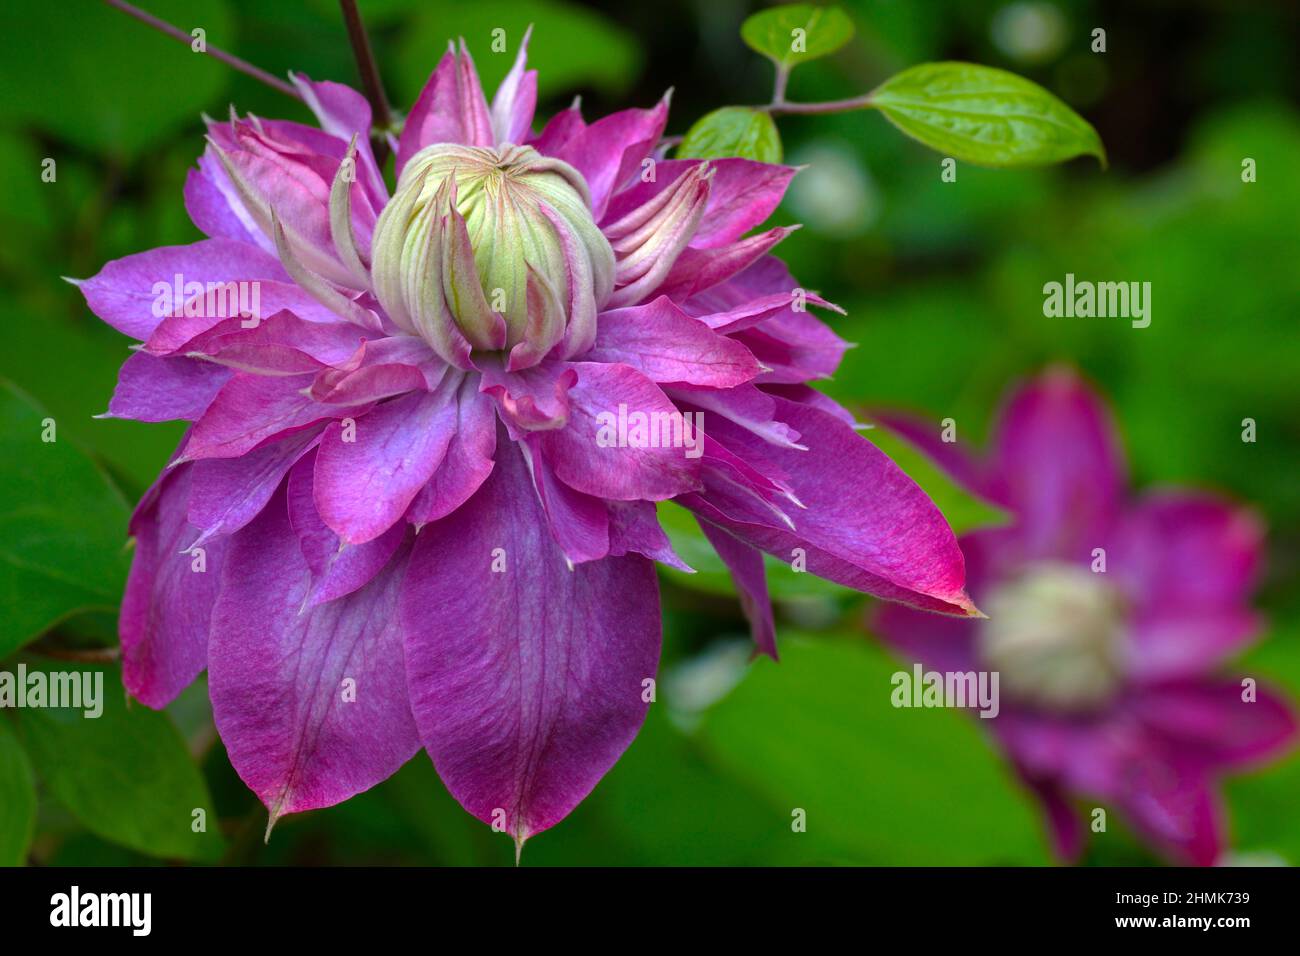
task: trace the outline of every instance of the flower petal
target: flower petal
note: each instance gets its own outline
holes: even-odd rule
[[[105,417],[129,419],[146,422],[157,422],[177,420],[194,421],[201,417],[231,376],[231,370],[211,363],[185,358],[159,358],[144,352],[134,352],[119,370],[119,379]]]
[[[400,691],[405,679],[396,607],[406,552],[401,552],[378,577],[357,592],[317,607],[304,607],[312,577],[286,513],[285,497],[281,492],[254,522],[234,536],[220,596],[214,610],[209,659],[209,685],[214,717],[234,768],[270,811],[272,824],[283,814],[331,806],[386,779],[415,753],[419,745],[407,699]]]
[[[470,56],[462,41],[459,53],[451,45],[444,55],[421,92],[404,123],[397,150],[396,175],[400,178],[405,165],[421,148],[436,143],[456,143],[475,146],[492,147],[495,141],[490,113]]]
[[[687,383],[716,388],[730,388],[753,379],[761,371],[753,355],[740,343],[714,332],[698,320],[686,315],[668,298],[662,296],[645,305],[605,311],[600,314],[595,345],[582,358],[587,361],[627,365],[639,371],[652,381],[659,383]]]
[[[706,537],[727,566],[735,583],[743,610],[750,623],[752,635],[758,650],[774,660],[778,659],[773,612],[766,581],[766,571],[762,552],[707,521],[700,520],[699,524]]]
[[[1092,549],[1107,542],[1101,540],[1117,513],[1125,482],[1124,459],[1109,415],[1094,394],[1072,371],[1058,367],[1024,386],[1012,396],[999,420],[994,446],[996,467],[1001,479],[1000,500],[1017,514],[1026,546],[1026,558],[1054,558],[1066,560],[1090,560]]]
[[[315,466],[315,503],[324,522],[350,545],[373,540],[402,518],[411,502],[433,476],[445,456],[457,423],[456,381],[450,381],[436,392],[416,392],[383,404],[356,422],[355,435],[347,441],[338,422],[328,426],[323,434]]]
[[[729,422],[715,418],[706,426],[712,437],[765,474],[782,474],[800,508],[792,513],[793,528],[755,510],[742,513],[715,496],[710,486],[702,493],[683,496],[681,503],[741,539],[786,561],[794,559],[796,547],[805,551],[807,571],[848,586],[920,608],[967,615],[977,613],[964,590],[964,559],[950,528],[930,499],[890,459],[837,418],[821,410],[772,396],[778,418],[797,429],[808,450],[802,451],[769,443]]]
[[[560,821],[585,797],[631,742],[647,713],[643,682],[654,677],[659,656],[660,620],[656,579],[651,562],[634,555],[568,567],[549,534],[521,454],[502,440],[495,469],[475,497],[449,517],[424,528],[418,537],[400,603],[412,704],[422,739],[448,789],[474,817],[502,826],[520,842]],[[493,572],[494,561],[504,561],[504,571]]]
[[[149,707],[159,709],[171,702],[206,667],[209,624],[221,577],[227,542],[217,540],[206,547],[202,556],[185,552],[199,533],[185,518],[192,477],[191,467],[183,465],[164,473],[141,501],[131,520],[130,531],[135,539],[134,555],[119,618],[124,686],[131,695]]]

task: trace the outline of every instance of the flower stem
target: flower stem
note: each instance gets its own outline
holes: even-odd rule
[[[789,115],[794,114],[803,115],[837,113],[870,108],[874,105],[872,92],[861,96],[833,101],[810,103],[799,103],[777,100],[772,103],[755,108],[774,115]]]
[[[340,0],[340,6],[366,97],[372,108],[372,128],[387,132],[393,127],[393,117],[365,26],[360,16],[355,0]],[[372,135],[372,143],[377,163],[382,167],[387,157],[387,139],[385,135]]]
[[[41,657],[57,660],[90,663],[112,663],[120,658],[120,646],[85,649],[72,649],[55,646],[43,642],[39,642],[26,648],[27,651]]]
[[[301,95],[291,84],[211,44],[205,44],[204,52],[231,67],[295,99],[302,100]],[[187,32],[123,0],[104,0],[108,5],[117,9],[188,46],[192,46],[194,38]]]

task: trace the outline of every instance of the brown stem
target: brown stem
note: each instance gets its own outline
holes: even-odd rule
[[[248,75],[281,92],[298,100],[303,99],[293,85],[211,44],[206,44],[203,52],[233,68]],[[193,37],[179,28],[123,0],[104,0],[108,5],[121,11],[149,26],[189,46],[193,45]]]
[[[388,151],[386,133],[392,128],[393,118],[367,32],[360,16],[355,0],[340,0],[340,5],[351,46],[355,57],[363,88],[372,110],[372,127],[383,132],[371,137],[377,163],[382,167],[387,157]]]
[[[874,105],[872,92],[858,97],[817,103],[799,103],[779,101],[755,108],[773,115],[797,114],[802,115],[836,113],[869,108]]]
[[[120,658],[120,647],[81,649],[70,649],[38,643],[25,648],[30,653],[50,659],[86,663],[112,663]]]

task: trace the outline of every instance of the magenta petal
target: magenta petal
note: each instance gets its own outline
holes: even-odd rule
[[[488,147],[495,145],[490,113],[470,57],[462,44],[459,54],[452,48],[444,55],[421,92],[404,123],[397,153],[396,174],[399,178],[405,165],[421,148],[437,143],[452,143]]]
[[[681,382],[717,388],[728,388],[751,380],[759,374],[760,368],[754,357],[741,343],[712,331],[700,321],[685,314],[668,297],[660,297],[645,305],[607,311],[600,314],[595,344],[582,358],[587,361],[626,365],[638,370],[652,381],[662,383]]]
[[[144,352],[134,352],[119,370],[119,380],[108,408],[108,416],[147,422],[158,422],[176,420],[194,421],[201,417],[231,376],[230,369],[207,362],[185,358],[159,358]]]
[[[161,247],[108,262],[96,276],[77,283],[91,310],[113,328],[137,340],[146,340],[171,308],[173,286],[178,275],[183,283],[223,283],[257,280],[286,281],[288,277],[274,257],[255,246],[227,239],[208,239],[186,246]],[[208,326],[226,316],[206,319]]]
[[[418,536],[400,603],[412,704],[422,739],[448,789],[471,814],[523,840],[557,823],[585,797],[631,742],[646,715],[645,682],[655,678],[661,627],[654,565],[641,557],[608,558],[569,569],[550,535],[519,450],[502,442],[494,471],[472,500],[449,517],[427,527]],[[505,571],[493,572],[494,561],[504,561]]]
[[[710,248],[730,244],[767,219],[780,203],[789,182],[797,171],[794,167],[762,163],[740,158],[726,158],[707,161],[714,174],[702,222],[689,243],[695,248]],[[657,163],[655,180],[650,182],[639,181],[611,199],[604,223],[614,222],[648,202],[704,160],[665,160]]]
[[[698,488],[698,458],[687,457],[691,449],[684,444],[665,447],[635,447],[631,444],[601,446],[600,436],[619,415],[621,410],[653,416],[681,416],[665,394],[644,375],[627,366],[580,362],[569,365],[577,372],[577,381],[569,391],[570,417],[564,428],[543,433],[539,444],[561,480],[571,487],[597,497],[619,500],[662,500]],[[680,430],[683,443],[687,438],[685,424]]]
[[[793,496],[804,506],[787,509],[793,528],[753,512],[739,513],[708,489],[703,494],[683,496],[683,505],[747,542],[789,562],[795,558],[794,548],[804,549],[808,571],[836,582],[916,607],[959,614],[975,613],[964,589],[964,559],[950,528],[930,499],[889,458],[838,419],[822,411],[773,396],[778,418],[797,429],[808,450],[780,447],[714,418],[706,421],[706,430],[763,472],[773,468],[785,475]]]
[[[191,431],[183,449],[183,460],[237,457],[250,451],[265,441],[303,429],[322,420],[361,415],[366,407],[352,408],[322,405],[303,393],[310,386],[311,375],[272,377],[240,373],[229,380]]]
[[[611,195],[640,171],[643,160],[647,158],[663,134],[668,112],[666,99],[650,109],[630,109],[609,115],[578,131],[562,145],[552,151],[553,155],[575,167],[584,176],[591,193],[593,215],[598,222],[602,220]]]
[[[248,524],[265,506],[291,467],[317,443],[318,431],[305,430],[236,458],[215,458],[196,461],[191,467],[193,476],[188,511],[188,521],[202,532],[198,544],[214,536],[231,534]]]
[[[699,524],[706,537],[727,566],[735,583],[743,610],[750,623],[752,635],[758,650],[774,659],[778,658],[772,605],[769,597],[763,556],[762,552],[702,519]]]
[[[225,171],[213,157],[205,154],[198,161],[198,169],[189,169],[184,190],[184,203],[191,220],[198,229],[210,238],[235,240],[254,246],[260,246],[270,253],[274,246],[260,233],[252,219],[243,209]]]
[[[1173,747],[1181,751],[1187,761],[1210,769],[1257,765],[1295,745],[1297,734],[1297,717],[1283,699],[1262,688],[1256,688],[1255,700],[1243,700],[1244,688],[1237,681],[1203,680],[1192,683],[1178,683],[1146,687],[1134,695],[1128,706],[1152,731],[1157,732]]]
[[[400,692],[405,676],[396,610],[405,553],[400,553],[383,573],[354,594],[313,608],[303,607],[312,578],[286,514],[284,494],[279,494],[254,522],[234,536],[220,597],[214,610],[209,659],[209,685],[215,721],[234,768],[270,811],[272,822],[283,814],[331,806],[386,779],[416,752],[418,740],[406,696]]]
[[[1091,549],[1107,544],[1102,538],[1121,502],[1125,478],[1123,456],[1109,416],[1092,391],[1069,369],[1054,369],[1015,392],[1002,414],[994,446],[996,466],[1001,476],[1003,501],[1016,513],[1023,530],[1027,558],[1091,559]]]
[[[323,521],[350,545],[373,540],[402,518],[410,503],[432,477],[442,461],[456,427],[458,410],[454,384],[435,392],[415,392],[380,406],[356,422],[354,440],[346,440],[339,423],[331,424],[323,434],[315,465],[315,502]]]
[[[671,296],[674,300],[682,300],[698,294],[722,283],[750,267],[798,227],[776,227],[765,232],[719,247],[704,249],[689,247],[679,256],[657,293]]]
[[[224,540],[210,543],[201,553],[184,553],[199,533],[185,518],[192,476],[190,466],[182,465],[166,472],[145,495],[132,518],[130,530],[135,539],[134,555],[119,619],[124,684],[131,695],[155,710],[168,705],[206,666],[209,623],[219,586],[226,547]]]
[[[492,469],[496,442],[497,420],[492,402],[488,396],[478,391],[478,384],[472,376],[467,376],[458,389],[456,426],[445,456],[434,475],[413,501],[407,514],[407,520],[418,526],[442,518],[462,505],[480,486]]]
[[[514,64],[496,92],[491,107],[491,119],[496,145],[524,144],[529,136],[537,98],[537,71],[526,69],[527,48],[531,32],[531,25],[525,32]]]

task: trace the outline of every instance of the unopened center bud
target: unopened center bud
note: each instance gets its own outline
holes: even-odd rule
[[[377,220],[372,247],[372,274],[376,294],[396,324],[425,338],[446,360],[464,366],[471,351],[508,351],[513,368],[534,364],[558,345],[566,357],[585,350],[594,339],[597,311],[612,294],[615,255],[593,220],[588,189],[580,173],[564,162],[540,155],[532,147],[509,145],[496,149],[440,143],[421,150],[405,165],[395,194]]]
[[[1123,635],[1120,599],[1102,575],[1077,565],[1048,562],[1030,566],[1023,574],[994,593],[984,607],[989,616],[979,633],[979,650],[987,668],[1000,672],[1001,686],[1009,696],[1041,708],[1065,712],[1086,711],[1102,704],[1116,692],[1123,678]]]

